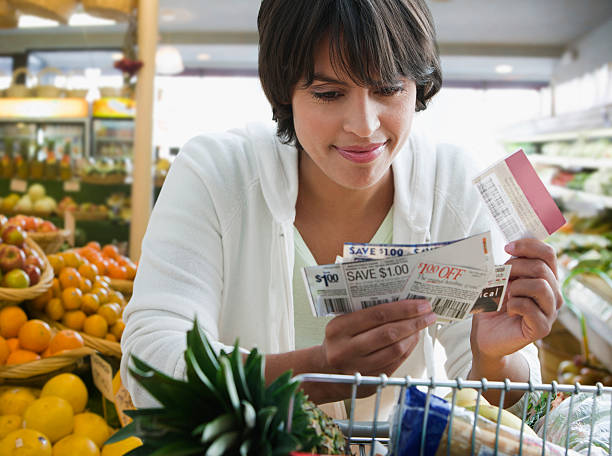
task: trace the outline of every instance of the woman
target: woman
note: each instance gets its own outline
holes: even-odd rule
[[[479,314],[470,319],[438,328],[427,300],[404,300],[324,320],[312,318],[298,272],[303,265],[332,263],[345,242],[421,243],[462,238],[489,229],[488,216],[469,179],[474,175],[469,157],[453,147],[431,144],[412,131],[413,112],[422,110],[442,85],[432,18],[423,0],[263,0],[258,17],[260,44],[259,73],[277,124],[276,131],[259,126],[195,138],[185,145],[175,162],[155,206],[145,238],[133,296],[125,312],[126,328],[122,343],[124,355],[132,353],[174,376],[184,376],[185,334],[196,316],[216,348],[231,346],[237,337],[245,350],[256,346],[266,354],[266,377],[271,380],[289,368],[296,374],[305,372],[381,374],[420,377],[433,370],[432,333],[446,351],[445,373],[450,377],[540,381],[539,366],[532,342],[548,334],[562,300],[557,283],[555,254],[548,245],[530,238],[506,246],[513,272],[502,311]],[[347,398],[347,389],[318,385],[303,385],[314,401],[322,404]],[[123,356],[122,375],[138,407],[151,402],[127,375],[128,356]],[[517,394],[506,396],[506,406],[519,400]]]

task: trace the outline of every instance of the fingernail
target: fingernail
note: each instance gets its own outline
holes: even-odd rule
[[[424,301],[417,304],[417,311],[420,313],[424,313],[431,312],[431,305],[429,301]]]
[[[433,313],[429,313],[431,314],[426,315],[425,320],[428,326],[434,323],[437,319],[437,315]]]
[[[506,252],[511,254],[514,252],[515,248],[515,242],[510,242],[512,243],[508,243],[505,247],[505,250]]]

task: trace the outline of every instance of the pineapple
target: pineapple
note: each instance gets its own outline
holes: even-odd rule
[[[243,364],[237,341],[232,352],[216,355],[206,337],[201,331],[196,320],[192,329],[187,332],[187,347],[184,355],[187,368],[187,380],[180,380],[165,375],[134,356],[130,372],[145,389],[162,405],[158,408],[141,409],[128,412],[133,419],[130,424],[116,433],[107,443],[116,442],[133,435],[142,439],[143,445],[128,452],[129,456],[157,454],[180,455],[285,455],[292,451],[307,451],[325,454],[342,454],[345,447],[345,441],[338,427],[299,390],[299,383],[291,377],[291,371],[287,371],[266,388],[264,373],[264,357],[253,349]],[[287,420],[292,398],[293,404],[291,431],[287,431]]]

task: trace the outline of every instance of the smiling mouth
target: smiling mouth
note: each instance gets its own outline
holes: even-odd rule
[[[380,143],[372,143],[361,146],[354,145],[345,147],[333,146],[343,158],[355,163],[367,163],[372,161],[382,154],[385,149],[387,142],[382,142]]]

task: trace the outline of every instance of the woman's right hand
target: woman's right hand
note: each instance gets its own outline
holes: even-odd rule
[[[327,324],[324,341],[321,346],[324,368],[324,372],[351,375],[357,372],[363,375],[379,375],[383,373],[390,376],[412,352],[418,342],[420,331],[434,323],[437,317],[432,311],[430,303],[426,300],[404,300],[379,305],[366,309],[336,317]]]

